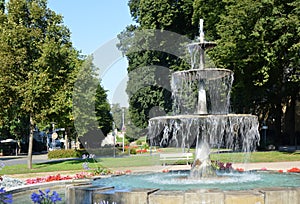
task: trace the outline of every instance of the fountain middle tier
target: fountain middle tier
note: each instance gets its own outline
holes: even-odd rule
[[[196,147],[202,142],[204,142],[208,144],[210,148],[227,148],[235,151],[252,152],[259,141],[258,122],[257,116],[246,114],[221,114],[217,115],[180,115],[156,117],[149,120],[148,140],[152,146],[171,147],[187,148]]]
[[[193,69],[182,71],[174,72],[172,75],[171,85],[173,98],[173,110],[176,115],[179,114],[229,114],[230,97],[230,93],[233,81],[233,72],[227,69],[213,68],[207,68],[205,69]]]

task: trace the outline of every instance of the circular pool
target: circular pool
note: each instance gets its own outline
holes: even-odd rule
[[[294,173],[275,173],[262,171],[262,172],[253,171],[240,173],[241,172],[223,173],[218,172],[218,176],[216,178],[198,179],[189,179],[189,171],[173,171],[166,173],[158,173],[136,174],[109,177],[93,181],[93,185],[98,186],[113,186],[117,189],[122,190],[129,190],[139,188],[157,188],[161,190],[182,190],[205,189],[235,190],[248,190],[257,188],[280,187],[300,187],[300,174]]]

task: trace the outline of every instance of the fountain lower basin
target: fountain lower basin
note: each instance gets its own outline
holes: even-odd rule
[[[184,204],[207,203],[215,204],[236,203],[242,204],[246,203],[275,204],[284,204],[288,203],[293,204],[300,203],[300,174],[287,174],[254,172],[227,174],[220,176],[220,179],[211,179],[195,180],[187,179],[188,171],[173,171],[175,172],[163,173],[139,174],[120,176],[102,179],[94,181],[92,186],[79,186],[66,189],[74,198],[68,199],[70,204],[80,203],[82,201],[90,203],[139,204]],[[82,195],[86,195],[85,200],[82,200]]]
[[[114,186],[118,190],[125,190],[129,191],[138,188],[158,188],[161,190],[178,190],[183,191],[201,189],[217,189],[226,191],[241,190],[249,190],[257,188],[284,187],[300,187],[300,174],[286,173],[253,172],[242,172],[244,173],[237,172],[229,173],[217,172],[217,177],[214,178],[194,179],[189,178],[190,171],[173,171],[168,173],[161,173],[139,174],[127,175],[107,178],[94,181],[93,185],[108,186]]]

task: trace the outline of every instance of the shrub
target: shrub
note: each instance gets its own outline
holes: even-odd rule
[[[135,148],[131,148],[130,150],[130,154],[136,154],[137,153]]]
[[[48,152],[48,157],[49,159],[62,158],[81,158],[84,153],[85,155],[86,151],[84,150],[77,150],[73,149],[69,149],[67,150],[55,150]]]
[[[141,140],[137,140],[136,143],[136,145],[142,145],[142,141]]]

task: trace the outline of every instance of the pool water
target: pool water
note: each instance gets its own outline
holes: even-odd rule
[[[93,185],[98,186],[114,186],[118,190],[129,190],[137,188],[158,188],[161,190],[180,190],[203,189],[209,189],[216,188],[222,190],[248,190],[256,188],[275,187],[300,187],[300,174],[294,173],[281,173],[259,172],[245,172],[241,173],[237,172],[231,173],[218,173],[218,178],[208,179],[202,179],[196,180],[188,178],[189,176],[189,171],[175,171],[167,173],[134,174],[129,175],[117,176],[95,180]]]

